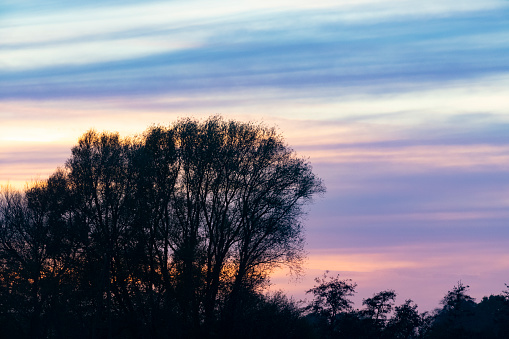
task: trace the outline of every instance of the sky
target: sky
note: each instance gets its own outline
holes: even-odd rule
[[[275,126],[298,155],[309,159],[316,174],[323,179],[328,192],[308,207],[305,222],[308,256],[303,277],[294,280],[283,272],[275,272],[272,289],[282,289],[299,300],[325,270],[358,283],[355,306],[360,308],[362,299],[384,289],[395,289],[398,305],[411,297],[423,312],[438,307],[442,297],[460,281],[470,286],[470,294],[479,301],[483,296],[501,293],[509,279],[509,1],[495,0],[357,0],[183,1],[49,0],[45,1],[3,0],[0,4],[0,184],[21,188],[31,180],[42,179],[64,164],[79,136],[89,129],[117,131],[124,135],[140,134],[152,124],[168,124],[188,115],[202,120],[212,115]]]

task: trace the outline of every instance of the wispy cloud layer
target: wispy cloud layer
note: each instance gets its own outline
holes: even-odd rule
[[[156,3],[123,7],[91,8],[80,11],[64,11],[49,15],[18,17],[6,21],[0,29],[3,37],[0,64],[2,71],[1,95],[5,98],[46,98],[74,96],[81,97],[137,94],[142,95],[186,93],[190,92],[213,93],[240,88],[261,89],[329,88],[339,89],[352,87],[388,91],[401,91],[403,87],[430,86],[449,81],[470,79],[509,71],[505,58],[509,47],[507,33],[509,8],[500,4],[466,6],[467,11],[453,10],[454,6],[435,5],[415,6],[415,2],[396,2],[337,7],[299,8],[298,4],[290,9],[287,3],[263,7],[263,3],[255,6],[235,5],[211,6],[167,4]],[[362,20],[348,20],[353,15],[353,13],[373,13]]]

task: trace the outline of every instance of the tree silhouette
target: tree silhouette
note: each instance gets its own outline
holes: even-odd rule
[[[6,188],[0,198],[0,257],[2,266],[1,277],[2,288],[3,314],[16,324],[21,334],[38,336],[41,329],[40,317],[42,312],[42,301],[40,295],[40,285],[41,275],[46,258],[45,243],[43,238],[47,235],[40,216],[32,213],[27,207],[27,201],[25,196]]]
[[[384,331],[387,338],[402,339],[406,339],[417,338],[418,334],[418,330],[421,325],[421,317],[417,310],[417,306],[411,299],[407,299],[404,304],[395,307],[394,315],[388,322]]]
[[[23,193],[4,191],[0,204],[0,246],[3,320],[15,315],[18,326],[29,329],[25,336],[67,337],[73,329],[80,336],[94,338],[135,337],[165,337],[171,332],[178,337],[233,336],[231,323],[245,318],[243,314],[252,300],[269,300],[250,297],[259,293],[273,270],[283,264],[298,271],[303,255],[303,235],[300,220],[305,207],[314,195],[324,191],[322,183],[313,173],[309,163],[295,154],[275,130],[259,125],[212,117],[202,122],[191,119],[183,119],[168,127],[154,126],[136,138],[122,138],[116,133],[89,131],[80,138],[64,168],[57,171],[47,181],[39,183]],[[18,299],[24,307],[11,312]],[[56,318],[68,320],[59,323]]]
[[[339,274],[335,277],[328,276],[329,271],[326,271],[323,276],[315,278],[316,285],[311,289],[305,292],[313,294],[313,300],[306,308],[314,315],[324,319],[328,328],[327,335],[332,337],[337,329],[336,328],[338,316],[341,312],[351,311],[353,302],[348,298],[354,295],[357,284],[352,282],[350,279],[341,280]]]
[[[396,296],[395,290],[387,290],[374,294],[374,297],[364,299],[362,303],[365,307],[365,308],[362,312],[365,316],[372,319],[378,326],[384,323],[388,315],[392,310]]]
[[[427,336],[434,338],[472,338],[477,337],[477,333],[476,325],[472,326],[475,322],[475,310],[476,304],[473,298],[467,294],[469,286],[459,281],[457,285],[445,295],[441,302],[443,308],[437,311],[430,330]]]

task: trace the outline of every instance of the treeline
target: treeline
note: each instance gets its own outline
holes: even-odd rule
[[[316,278],[317,285],[306,293],[313,295],[312,301],[306,306],[300,308],[301,316],[311,328],[311,335],[307,338],[341,338],[364,339],[374,338],[389,339],[496,339],[509,338],[509,290],[505,291],[498,295],[493,295],[483,298],[478,304],[468,293],[468,287],[460,282],[449,291],[445,295],[441,301],[441,307],[431,312],[419,313],[416,304],[410,299],[405,300],[401,305],[395,307],[396,293],[392,290],[381,291],[362,301],[363,308],[354,310],[352,302],[349,298],[355,293],[356,284],[349,280],[343,280],[338,277],[329,277],[325,274],[323,278]]]
[[[396,307],[394,290],[384,291],[364,300],[362,309],[354,309],[350,299],[357,285],[351,281],[325,275],[316,279],[316,286],[309,290],[310,303],[297,302],[280,293],[265,295],[270,273],[282,265],[299,272],[304,254],[301,218],[312,197],[325,191],[322,182],[313,173],[308,161],[297,156],[274,129],[255,124],[224,120],[218,116],[202,121],[183,119],[168,127],[154,126],[138,137],[122,138],[116,133],[87,132],[79,140],[66,163],[46,180],[34,183],[21,192],[6,188],[0,191],[0,338],[244,338],[509,338],[509,294],[491,296],[477,303],[467,294],[467,287],[459,283],[444,297],[441,308],[432,313],[419,313],[411,299]]]
[[[171,338],[237,337],[238,325],[250,316],[248,310],[254,304],[266,307],[259,293],[267,283],[272,270],[283,265],[299,271],[303,255],[303,233],[300,220],[304,207],[315,194],[325,191],[321,181],[315,177],[307,160],[297,157],[275,130],[257,124],[223,120],[219,117],[212,117],[205,121],[183,119],[168,127],[154,126],[138,137],[122,138],[116,133],[87,132],[79,140],[66,164],[47,179],[30,186],[23,192],[4,189],[0,197],[0,330],[2,336],[9,338]]]

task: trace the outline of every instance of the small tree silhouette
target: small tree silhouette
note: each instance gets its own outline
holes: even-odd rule
[[[326,320],[330,333],[334,332],[336,326],[338,315],[342,312],[351,311],[353,302],[348,298],[354,295],[357,284],[350,279],[341,279],[339,274],[335,277],[328,276],[329,271],[326,271],[322,277],[314,278],[317,285],[305,292],[308,294],[313,294],[313,299],[306,309],[312,314],[322,317]]]

